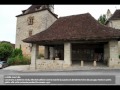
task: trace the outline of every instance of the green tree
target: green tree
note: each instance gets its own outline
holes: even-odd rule
[[[5,60],[5,62],[8,58],[9,57],[12,55],[13,50],[13,46],[9,43],[4,42],[0,42],[0,58],[1,60]]]
[[[104,25],[107,20],[106,17],[106,15],[104,14],[102,15],[98,18],[98,22]]]

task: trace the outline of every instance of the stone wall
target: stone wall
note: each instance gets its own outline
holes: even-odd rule
[[[112,20],[108,22],[107,26],[117,29],[120,29],[120,20]],[[118,41],[119,53],[120,56],[120,41]]]
[[[109,41],[107,45],[106,43],[104,46],[104,62],[106,62],[107,63],[109,67],[120,67],[120,62],[118,50],[118,41]]]
[[[30,47],[31,45],[27,43],[24,43],[22,40],[28,37],[29,37],[29,31],[32,30],[32,35],[33,35],[42,31],[45,30],[54,23],[57,19],[50,13],[48,12],[50,11],[45,10],[43,11],[33,13],[18,17],[17,18],[16,34],[16,43],[15,48],[19,48],[21,44],[22,51],[23,49],[23,54],[26,55],[30,55],[31,52]],[[27,21],[28,17],[31,17],[29,16],[34,16],[34,18],[33,25],[28,25]],[[44,49],[42,45],[40,48],[42,54],[44,54]]]
[[[36,62],[37,69],[42,70],[53,70],[62,69],[63,67],[64,61],[62,60],[50,60],[44,59],[46,60],[42,59],[37,59]]]
[[[110,28],[111,27],[112,27],[116,29],[120,29],[120,20],[113,20],[110,22],[111,24]]]
[[[118,51],[118,41],[110,41],[109,44],[109,52],[110,56],[108,61],[108,65],[109,67],[113,67],[120,66],[120,61]]]

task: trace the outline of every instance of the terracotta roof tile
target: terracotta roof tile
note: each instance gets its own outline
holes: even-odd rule
[[[48,5],[32,5],[27,9],[22,11],[23,12],[22,14],[16,16],[17,17],[33,13],[35,12],[39,12],[39,11],[48,10],[51,14],[56,17],[57,19],[58,15],[52,12],[51,12],[51,10],[49,9]],[[42,8],[41,7],[42,7]],[[41,8],[41,9],[40,8]],[[37,9],[37,10],[36,10]]]
[[[109,20],[113,20],[120,19],[120,10],[116,10],[112,16],[111,16]]]
[[[119,39],[120,37],[120,30],[118,29],[116,29],[109,27],[106,26],[101,24],[88,13],[83,14],[75,15],[65,17],[61,17],[52,24],[48,29],[37,34],[23,40],[23,41],[28,43],[47,42],[52,42],[61,41],[78,40],[84,40],[82,41],[91,40],[101,40],[105,39],[103,40],[110,39]]]

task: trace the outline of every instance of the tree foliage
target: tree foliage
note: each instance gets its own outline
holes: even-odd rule
[[[23,65],[30,64],[30,58],[25,56],[23,56],[21,48],[18,48],[14,49],[12,54],[10,58],[9,57],[7,61],[8,65]]]
[[[10,43],[2,42],[0,42],[0,59],[3,60],[8,60],[6,59],[12,55],[13,47]]]
[[[107,20],[106,17],[106,15],[104,14],[102,15],[98,18],[98,22],[104,25]]]
[[[21,56],[23,56],[21,48],[17,48],[13,50],[12,57]]]

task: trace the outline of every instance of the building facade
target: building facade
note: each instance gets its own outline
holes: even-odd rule
[[[23,55],[27,55],[30,56],[31,54],[31,44],[26,43],[25,44],[22,40],[38,33],[45,30],[53,24],[57,19],[57,15],[55,14],[54,13],[54,5],[33,5],[31,6],[27,9],[22,11],[22,14],[16,16],[17,18],[16,33],[16,39],[15,48],[20,48],[20,46],[21,46],[23,53]],[[39,48],[41,52],[42,50],[41,54],[45,53],[44,52],[44,46],[40,46]]]
[[[113,28],[118,29],[120,29],[120,10],[117,10],[112,14],[110,10],[108,9],[107,13],[106,17],[107,15],[107,20],[106,25]],[[118,43],[119,51],[119,56],[120,54],[120,40]]]

